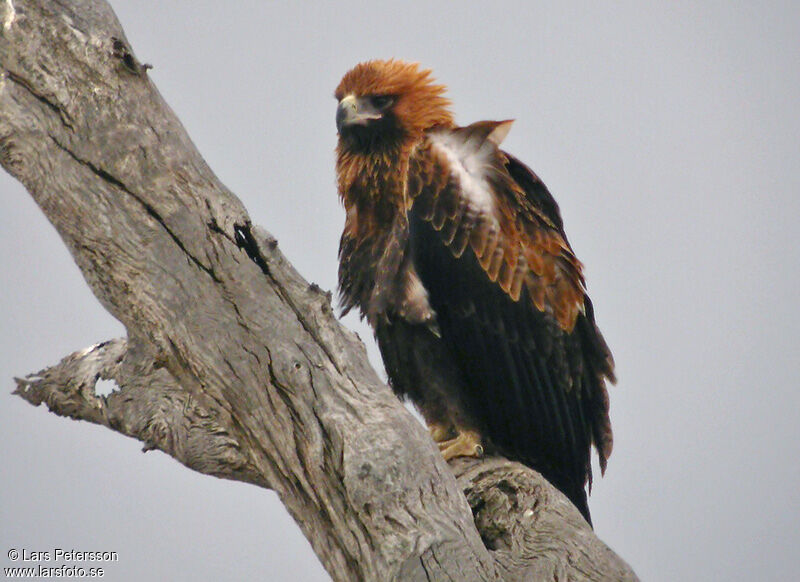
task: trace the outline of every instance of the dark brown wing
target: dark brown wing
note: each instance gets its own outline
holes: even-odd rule
[[[527,288],[529,298],[540,311],[550,310],[564,329],[571,330],[578,314],[583,308],[584,289],[580,263],[575,257],[563,233],[557,207],[549,194],[543,196],[534,188],[529,195],[508,171],[509,164],[520,174],[525,174],[520,163],[501,152],[492,138],[497,129],[511,122],[480,122],[467,127],[435,132],[410,162],[409,194],[414,198],[415,212],[442,234],[442,240],[458,258],[469,245],[491,281],[495,282],[515,301],[519,300],[522,289]],[[532,185],[540,182],[531,172],[528,182]]]
[[[567,243],[556,204],[536,176],[515,159],[498,150],[496,136],[500,122],[482,122],[472,126],[433,133],[411,158],[408,193],[413,203],[409,215],[412,259],[437,317],[442,336],[466,376],[470,414],[482,420],[484,433],[502,453],[536,468],[572,499],[588,519],[584,485],[590,477],[589,455],[592,442],[596,443],[603,468],[612,447],[605,379],[612,377],[610,356],[592,318],[591,304],[585,296],[581,267]]]

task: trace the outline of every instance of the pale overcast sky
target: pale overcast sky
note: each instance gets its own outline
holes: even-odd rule
[[[337,2],[325,3],[111,0],[139,59],[155,65],[149,74],[183,122],[209,164],[246,205],[254,221],[275,233],[285,254],[307,278],[330,290],[335,287],[336,249],[343,220],[334,185],[335,102],[331,94],[342,74],[358,61],[391,56],[423,62],[449,87],[457,121],[516,118],[505,147],[533,167],[558,199],[573,248],[584,263],[598,321],[617,360],[619,383],[611,392],[615,447],[605,479],[597,479],[590,503],[597,533],[646,580],[791,580],[800,568],[800,445],[800,342],[798,217],[800,213],[800,9],[799,3],[662,2],[572,3]],[[55,547],[118,551],[120,561],[108,565],[106,580],[328,580],[328,576],[274,493],[193,473],[159,452],[141,454],[140,444],[105,429],[56,417],[9,395],[14,377],[37,371],[73,351],[124,333],[93,297],[56,233],[17,182],[0,172],[0,484],[0,564],[8,566],[8,549],[48,550]],[[374,363],[380,365],[369,331],[346,319],[368,341]]]

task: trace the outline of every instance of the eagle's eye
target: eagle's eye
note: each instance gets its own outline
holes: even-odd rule
[[[387,95],[380,95],[376,96],[371,96],[370,101],[372,106],[379,110],[383,110],[391,106],[394,101],[394,97]]]

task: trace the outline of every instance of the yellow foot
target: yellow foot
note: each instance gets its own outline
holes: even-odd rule
[[[448,461],[456,457],[464,456],[467,457],[482,457],[484,453],[484,449],[481,443],[481,438],[479,434],[472,431],[464,431],[459,433],[457,437],[446,441],[436,441],[445,460]]]
[[[434,423],[429,424],[429,431],[434,441],[438,444],[450,440],[455,433],[451,426],[449,425]]]

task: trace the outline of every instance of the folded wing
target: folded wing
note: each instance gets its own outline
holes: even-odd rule
[[[584,485],[591,476],[589,458],[592,442],[597,448],[603,470],[612,445],[605,380],[613,380],[613,361],[593,318],[591,303],[586,295],[581,266],[568,244],[555,201],[533,171],[497,147],[509,128],[511,122],[480,122],[466,127],[433,131],[411,156],[407,191],[410,225],[410,244],[414,265],[437,317],[442,336],[465,374],[471,413],[482,420],[484,432],[501,452],[537,468],[572,499],[588,518]]]

